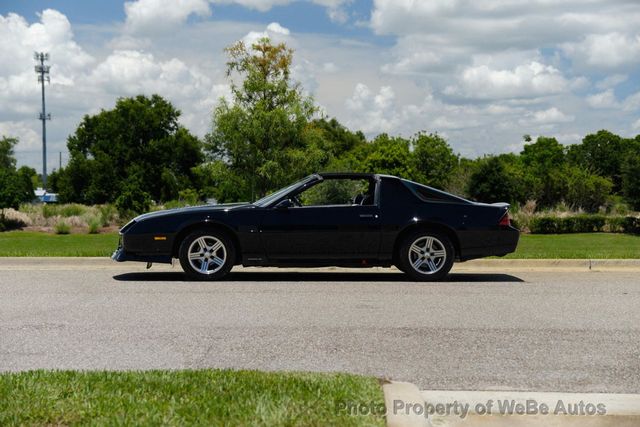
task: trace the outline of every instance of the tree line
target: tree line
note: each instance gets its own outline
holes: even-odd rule
[[[285,45],[262,39],[248,47],[240,41],[227,49],[227,73],[231,86],[232,100],[221,99],[213,112],[211,132],[200,140],[179,123],[180,111],[159,95],[118,99],[114,108],[84,118],[67,142],[70,158],[67,166],[50,174],[52,190],[58,192],[60,201],[90,204],[114,203],[122,210],[141,212],[149,208],[150,203],[180,199],[192,202],[213,198],[219,202],[252,201],[305,175],[319,171],[346,171],[385,173],[399,176],[485,202],[504,201],[521,204],[534,199],[540,207],[552,207],[559,203],[592,212],[609,203],[624,201],[634,210],[640,210],[640,136],[624,138],[605,130],[585,136],[581,143],[565,147],[552,137],[539,137],[534,141],[526,135],[521,153],[490,155],[470,160],[456,154],[446,140],[438,134],[421,132],[409,138],[382,134],[370,140],[361,132],[348,129],[336,120],[322,117],[315,103],[291,77],[292,50]]]

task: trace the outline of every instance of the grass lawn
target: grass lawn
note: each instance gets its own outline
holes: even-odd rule
[[[199,370],[193,371],[90,372],[66,371],[36,371],[0,374],[0,425],[158,425],[309,426],[333,425],[348,426],[384,426],[384,415],[355,415],[336,409],[345,402],[383,404],[384,398],[377,379],[345,374],[287,373],[269,373],[253,371]]]
[[[617,259],[640,258],[640,236],[609,233],[579,233],[575,234],[545,235],[522,235],[516,252],[505,257],[515,259],[522,258],[530,259],[537,258],[572,259]]]
[[[71,257],[82,256],[110,256],[116,248],[119,238],[117,233],[93,234],[77,234],[59,235],[41,232],[14,231],[0,233],[0,256],[4,257],[11,256],[67,256]]]
[[[522,235],[516,252],[506,257],[512,259],[523,258],[527,259],[538,258],[593,259],[611,259],[640,258],[640,236],[608,233],[587,233],[583,234],[539,235]],[[118,237],[117,233],[97,234],[81,234],[59,235],[36,232],[12,231],[0,233],[0,257],[7,256],[110,256],[117,246]]]

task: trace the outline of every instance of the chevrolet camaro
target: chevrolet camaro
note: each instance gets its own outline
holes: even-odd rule
[[[112,257],[115,261],[136,261],[150,263],[170,263],[177,257],[186,274],[193,279],[218,280],[228,274],[234,265],[253,266],[305,267],[334,266],[351,267],[396,266],[414,280],[433,281],[446,278],[454,263],[489,256],[503,256],[516,250],[519,237],[519,231],[510,224],[507,203],[478,203],[414,182],[388,175],[356,173],[322,173],[311,175],[255,202],[198,206],[152,212],[137,217],[120,229],[120,242]]]

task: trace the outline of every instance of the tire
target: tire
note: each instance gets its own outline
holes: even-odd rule
[[[404,272],[412,279],[416,281],[439,281],[446,278],[453,265],[455,254],[454,246],[449,238],[444,234],[439,232],[427,230],[419,230],[412,233],[405,238],[400,246],[398,257],[398,268]]]
[[[180,246],[179,251],[179,259],[182,268],[189,278],[195,280],[219,280],[226,276],[233,267],[236,256],[236,250],[232,239],[225,233],[219,230],[205,229],[194,231],[194,232],[185,237]]]

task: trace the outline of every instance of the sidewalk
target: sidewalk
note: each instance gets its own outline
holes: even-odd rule
[[[629,394],[512,392],[508,391],[461,391],[427,390],[420,391],[414,384],[403,382],[391,382],[383,385],[387,415],[387,426],[392,427],[424,427],[428,426],[459,427],[480,425],[488,427],[531,427],[544,426],[567,427],[579,426],[594,427],[635,427],[640,425],[640,395]]]

